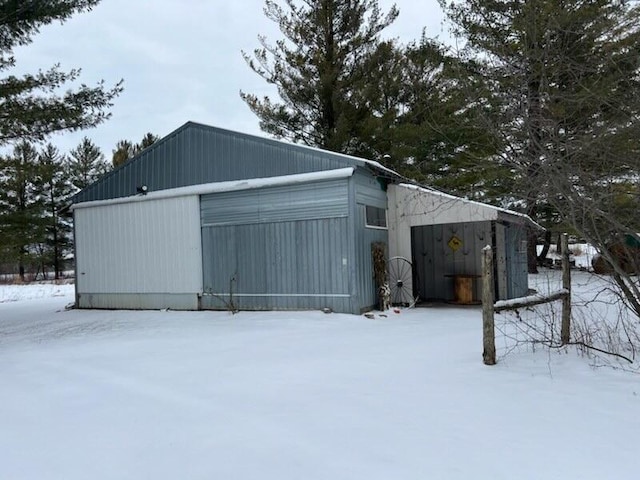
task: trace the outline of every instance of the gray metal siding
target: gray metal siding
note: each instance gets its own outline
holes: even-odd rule
[[[513,224],[507,224],[505,230],[505,240],[507,273],[507,288],[508,298],[516,298],[528,295],[528,277],[527,254],[526,244],[527,240],[526,227],[521,225]]]
[[[430,300],[453,300],[453,278],[446,276],[458,274],[481,275],[481,249],[492,242],[491,231],[491,221],[482,222],[460,223],[415,227],[411,229],[414,272],[417,276],[419,294],[421,299]],[[462,242],[461,247],[455,252],[448,246],[448,242],[455,234]],[[475,298],[480,298],[480,282],[476,282],[474,294]]]
[[[134,294],[130,293],[79,293],[77,296],[77,304],[78,308],[96,309],[129,309],[133,310],[150,309],[194,310],[198,310],[198,300],[199,294],[145,293]]]
[[[509,275],[507,267],[507,258],[505,242],[506,242],[506,227],[504,223],[499,222],[495,222],[495,242],[494,255],[497,288],[495,294],[495,300],[504,300],[509,298],[508,283]]]
[[[234,302],[239,308],[253,310],[288,309],[317,309],[327,307],[339,312],[353,312],[350,271],[352,266],[349,206],[349,178],[307,184],[276,187],[240,192],[221,193],[202,196],[201,209],[203,260],[203,308],[225,308],[232,289]]]
[[[314,309],[328,307],[338,311],[351,312],[351,296],[349,290],[348,217],[242,225],[212,226],[202,228],[203,247],[204,295],[202,302],[203,308],[224,308],[224,301],[229,299],[232,277],[236,279],[232,286],[236,305],[243,309],[255,310],[270,309]]]
[[[365,226],[365,205],[387,209],[387,194],[379,180],[375,176],[363,171],[357,171],[352,178],[352,183],[356,204],[353,209],[355,246],[356,270],[355,274],[356,294],[361,311],[377,306],[378,301],[373,272],[373,265],[371,244],[380,242],[388,245],[388,230],[378,228],[370,228]]]
[[[365,171],[358,170],[353,174],[353,179],[355,186],[356,203],[366,205],[387,209],[387,200],[386,187],[384,187],[379,178]]]
[[[211,127],[190,122],[145,150],[139,155],[78,194],[74,199],[74,203],[135,195],[137,186],[146,185],[149,191],[153,191],[199,184],[254,178],[261,178],[329,170],[351,166],[365,166],[364,160],[333,153]]]
[[[377,305],[378,301],[374,278],[372,252],[371,247],[372,243],[383,243],[388,246],[388,231],[383,229],[365,228],[365,210],[363,205],[358,205],[356,220],[356,231],[357,273],[357,292],[361,309],[365,309],[373,307]]]
[[[203,226],[260,223],[339,217],[348,215],[348,179],[341,179],[316,183],[267,188],[257,190],[210,194],[201,196],[201,221]]]

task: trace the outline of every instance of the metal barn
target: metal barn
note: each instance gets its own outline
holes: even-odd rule
[[[328,308],[340,312],[361,313],[377,303],[372,271],[371,242],[387,242],[386,216],[386,183],[400,177],[375,162],[210,127],[189,122],[74,197],[74,214],[76,257],[76,304],[81,308],[124,308],[225,309],[231,301],[240,309],[311,309]]]
[[[388,257],[401,257],[409,267],[404,289],[410,298],[451,300],[453,275],[479,273],[479,250],[489,242],[496,248],[499,272],[496,297],[509,299],[526,293],[526,251],[522,227],[531,221],[524,216],[402,183],[403,178],[376,162],[189,122],[76,195],[73,202],[76,270],[76,305],[80,308],[149,309],[226,309],[232,301],[238,309],[321,309],[357,314],[377,306],[373,267],[372,244],[384,245]],[[457,249],[449,243],[454,236],[459,242]]]

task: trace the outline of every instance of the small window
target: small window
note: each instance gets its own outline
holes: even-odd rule
[[[380,228],[387,228],[386,209],[370,206],[365,206],[366,214],[366,220],[365,224],[367,227]]]

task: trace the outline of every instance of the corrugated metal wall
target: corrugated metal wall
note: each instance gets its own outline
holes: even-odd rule
[[[202,226],[228,225],[300,220],[335,217],[348,215],[348,191],[346,178],[309,184],[288,185],[279,187],[264,188],[251,192],[243,191],[211,194],[202,196],[201,205],[201,216]]]
[[[494,295],[496,300],[504,300],[509,298],[508,282],[509,274],[507,268],[506,237],[506,223],[502,222],[494,222],[495,234],[494,233],[495,240],[494,256],[496,279],[496,287]]]
[[[453,278],[446,276],[458,274],[481,275],[481,250],[485,246],[492,243],[491,222],[482,222],[460,223],[412,227],[411,229],[414,272],[417,274],[418,287],[420,298],[424,300],[454,300]],[[455,251],[447,245],[454,236],[461,240],[461,246]],[[474,297],[480,299],[480,282],[476,282]]]
[[[508,298],[515,298],[528,295],[528,277],[527,254],[527,242],[526,227],[515,224],[507,224],[505,227],[505,236],[506,262],[508,279],[507,284],[507,288]]]
[[[376,177],[366,172],[359,170],[354,174],[352,183],[355,197],[354,213],[352,215],[355,220],[354,230],[355,244],[357,298],[362,310],[376,306],[378,302],[373,270],[371,243],[383,243],[388,245],[388,229],[365,227],[365,205],[387,209],[387,195],[383,185]]]
[[[234,302],[240,309],[317,309],[326,307],[343,312],[353,312],[349,270],[351,265],[348,206],[348,192],[349,178],[317,183],[202,196],[201,208],[204,285],[203,308],[225,308],[233,288]]]
[[[80,306],[88,308],[173,308],[197,308],[197,296],[202,290],[201,248],[199,206],[198,196],[192,196],[76,209],[74,213],[76,245],[76,288],[80,298]],[[147,300],[140,301],[140,295],[148,295]]]
[[[146,185],[152,191],[206,183],[255,178],[260,178],[328,170],[352,166],[364,166],[364,160],[329,152],[239,133],[190,122],[144,151],[140,155],[109,174],[102,180],[82,191],[74,199],[74,203],[135,195],[137,186]]]

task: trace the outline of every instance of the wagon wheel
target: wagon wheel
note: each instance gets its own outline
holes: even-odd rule
[[[391,304],[411,307],[415,306],[417,299],[413,294],[412,283],[412,265],[410,261],[403,257],[397,256],[389,259],[388,264],[389,285],[391,294]]]

